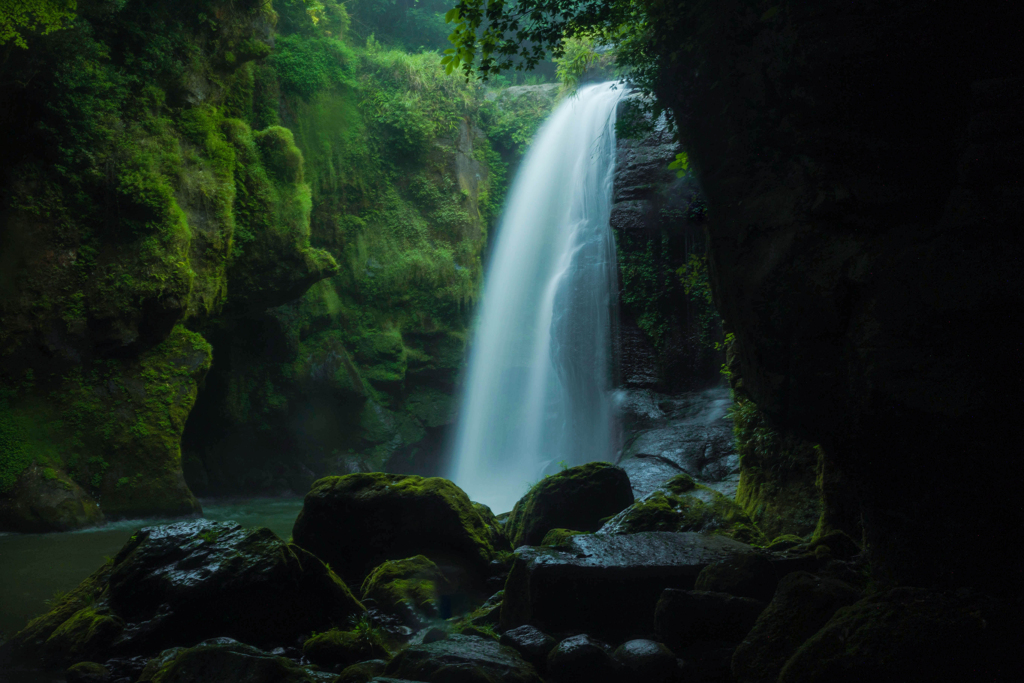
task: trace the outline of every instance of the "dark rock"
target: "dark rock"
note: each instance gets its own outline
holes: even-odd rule
[[[366,632],[354,630],[350,631],[341,631],[337,629],[332,629],[326,632],[315,635],[303,643],[302,654],[312,663],[318,666],[338,671],[358,662],[375,659],[390,658],[390,652],[378,636],[372,631]]]
[[[619,465],[627,474],[630,480],[635,498],[639,499],[648,495],[674,477],[684,473],[682,469],[673,462],[654,455],[644,455],[628,458],[620,461]]]
[[[695,590],[719,592],[766,602],[774,595],[778,581],[776,569],[767,558],[759,554],[732,557],[726,560],[708,565],[696,579]]]
[[[675,680],[678,670],[677,659],[670,649],[661,643],[644,639],[636,639],[624,643],[614,650],[613,656],[622,666],[625,680],[649,683],[668,683]]]
[[[372,679],[383,674],[387,664],[386,660],[376,659],[357,663],[347,667],[343,670],[335,683],[367,683]]]
[[[44,656],[58,661],[96,659],[95,654],[151,654],[169,646],[190,645],[210,637],[227,635],[263,646],[292,645],[301,634],[329,628],[332,623],[365,611],[340,579],[318,559],[297,546],[285,543],[266,528],[244,529],[233,522],[217,523],[200,520],[142,529],[136,532],[115,558],[44,615],[34,621],[12,639],[10,646],[27,658]]]
[[[529,623],[549,633],[560,634],[578,632],[584,628],[597,636],[619,641],[649,635],[653,626],[655,607],[664,587],[692,589],[697,576],[705,566],[733,555],[753,552],[750,547],[728,538],[690,533],[645,532],[628,535],[583,535],[570,538],[566,551],[529,547],[519,548],[506,588],[501,618],[502,629],[508,629]]]
[[[323,678],[301,668],[285,657],[272,655],[250,646],[225,638],[215,638],[191,648],[176,648],[163,652],[146,666],[138,683],[316,683]]]
[[[102,665],[94,662],[80,662],[69,667],[66,672],[66,683],[107,683],[110,679],[110,671]]]
[[[104,521],[104,517],[94,499],[62,472],[36,465],[32,465],[21,474],[12,490],[0,494],[0,530],[27,533],[39,533],[70,530],[100,524]]]
[[[547,656],[547,674],[550,679],[562,683],[573,683],[577,681],[591,681],[595,683],[617,683],[622,667],[612,656],[610,645],[595,640],[588,635],[577,635],[563,640],[556,645]]]
[[[406,680],[426,681],[430,683],[541,683],[534,667],[519,656],[515,650],[488,639],[472,636],[452,635],[445,640],[427,644],[413,645],[400,652],[388,665],[385,671],[386,676]]]
[[[666,589],[658,602],[655,614],[655,633],[659,639],[678,653],[685,647],[698,640],[717,640],[736,643],[745,637],[767,605],[762,601],[721,593],[693,590]]]
[[[823,628],[802,645],[784,666],[778,678],[779,683],[852,683],[862,681],[892,683],[915,680],[928,681],[1011,680],[1000,676],[1019,672],[1019,662],[1006,671],[998,669],[1010,656],[1010,652],[1000,652],[1002,635],[994,623],[995,605],[990,598],[964,591],[952,597],[915,588],[898,588],[865,599],[837,611]]]
[[[532,625],[523,625],[506,631],[502,634],[499,642],[516,650],[521,656],[540,670],[545,669],[547,656],[558,642]]]
[[[743,683],[752,683],[766,679],[774,680],[785,663],[801,644],[822,627],[840,607],[854,603],[860,596],[859,592],[844,582],[819,577],[804,571],[798,571],[784,577],[780,582],[773,598],[747,636],[736,649],[732,662],[732,670],[737,680]]]
[[[557,528],[574,529],[581,531],[596,531],[601,525],[601,520],[618,513],[633,503],[633,493],[628,477],[622,469],[604,462],[596,462],[571,468],[544,478],[516,503],[505,525],[505,532],[514,547],[540,544],[549,530]]]
[[[601,527],[598,534],[627,534],[645,531],[697,532],[719,534],[747,543],[755,543],[763,541],[761,534],[744,511],[732,500],[718,492],[697,483],[688,474],[679,474],[612,518]]]
[[[444,640],[448,637],[447,631],[438,627],[431,627],[424,632],[420,642],[423,644],[427,644],[439,641]]]
[[[382,473],[358,473],[321,479],[308,494],[292,531],[295,542],[328,562],[347,582],[361,582],[370,571],[385,561],[424,555],[437,564],[449,579],[454,581],[483,582],[494,554],[487,525],[464,492],[446,479]]]
[[[678,653],[685,663],[684,670],[684,680],[702,683],[735,683],[734,679],[730,669],[730,662],[735,650],[735,644],[722,641],[704,640],[692,643]]]
[[[570,539],[575,536],[589,532],[583,532],[566,529],[556,528],[548,531],[539,545],[541,546],[557,548],[565,547]]]

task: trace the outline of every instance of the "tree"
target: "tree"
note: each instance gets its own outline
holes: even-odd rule
[[[0,45],[12,44],[22,48],[28,48],[24,33],[28,32],[45,35],[68,26],[75,16],[78,0],[0,0]]]

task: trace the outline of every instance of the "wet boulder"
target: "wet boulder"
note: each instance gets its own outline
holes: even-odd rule
[[[302,650],[304,657],[317,666],[338,671],[358,662],[375,659],[390,658],[390,652],[380,636],[370,629],[356,629],[345,631],[332,629],[326,632],[317,634],[305,641]]]
[[[769,559],[758,553],[731,557],[726,560],[709,565],[698,575],[694,590],[724,593],[766,602],[772,599],[778,583],[777,570]]]
[[[387,561],[373,570],[364,581],[361,589],[363,600],[373,600],[380,610],[400,617],[411,626],[419,625],[425,620],[438,617],[441,596],[451,593],[450,584],[435,563],[421,554],[416,557]]]
[[[698,640],[716,640],[737,643],[751,630],[761,612],[765,609],[766,603],[749,598],[739,597],[723,593],[666,589],[658,602],[655,614],[655,632],[659,640],[677,652]]]
[[[628,535],[581,535],[570,538],[565,550],[535,547],[518,548],[506,587],[501,616],[502,630],[529,623],[551,634],[578,633],[585,630],[598,637],[619,642],[631,638],[648,636],[652,631],[656,604],[665,588],[692,589],[697,576],[706,565],[735,555],[753,552],[751,547],[726,537],[690,533],[645,532]]]
[[[387,665],[387,661],[380,659],[374,659],[356,663],[345,668],[337,679],[336,683],[366,683],[378,676],[382,675]]]
[[[165,651],[146,665],[138,683],[323,683],[333,680],[334,676],[328,676],[303,669],[287,658],[270,654],[227,638],[217,638],[203,642],[193,648],[176,648]]]
[[[505,525],[505,533],[514,547],[541,544],[546,534],[555,528],[595,531],[601,527],[602,520],[618,513],[633,503],[633,495],[628,476],[622,469],[604,462],[595,462],[567,469],[544,478],[516,503]]]
[[[474,636],[450,635],[447,639],[427,644],[409,646],[395,657],[385,669],[385,677],[434,683],[542,683],[533,666],[523,659],[514,649],[504,646],[493,640]]]
[[[588,681],[594,683],[618,683],[622,667],[612,656],[612,650],[608,645],[585,634],[564,639],[552,649],[547,658],[547,677],[559,683],[574,683],[578,681]]]
[[[644,531],[698,532],[708,534],[720,534],[747,543],[763,542],[763,538],[747,514],[732,500],[712,489],[697,482],[687,474],[678,474],[664,484],[627,507],[601,527],[598,533],[607,534],[628,534]]]
[[[555,639],[531,625],[524,625],[502,632],[499,642],[516,650],[521,656],[540,670],[546,668],[546,658],[557,643]]]
[[[232,637],[261,647],[290,646],[302,634],[330,628],[331,624],[365,612],[343,581],[318,559],[299,547],[284,542],[267,528],[245,529],[232,522],[219,523],[201,520],[139,529],[112,560],[51,609],[15,636],[9,645],[20,657],[66,662],[105,660],[105,656],[150,654],[174,646],[189,646],[212,637]]]
[[[624,674],[623,679],[627,681],[642,681],[646,683],[668,683],[675,680],[678,674],[678,665],[676,657],[671,650],[662,643],[646,639],[635,639],[622,644],[616,648],[613,654],[616,661],[620,664]]]
[[[71,530],[103,523],[104,517],[97,503],[77,484],[61,471],[51,468],[32,465],[19,476],[15,485],[8,491],[0,493],[0,531],[12,531],[24,533],[38,533]]]
[[[358,473],[318,480],[307,495],[293,529],[294,542],[322,558],[349,583],[360,584],[372,570],[386,561],[423,555],[433,561],[450,580],[481,583],[489,574],[495,551],[490,542],[491,530],[464,492],[446,479],[384,473]]]
[[[1007,669],[1000,671],[1006,660],[1017,659],[1006,648],[1019,647],[1019,633],[1008,638],[1000,627],[995,603],[989,597],[965,591],[949,596],[917,588],[898,588],[859,601],[836,611],[828,623],[801,646],[783,667],[778,679],[779,683],[851,683],[863,681],[890,683],[909,681],[971,681],[1012,680],[1002,677],[1012,672],[1012,678],[1019,675],[1019,660]]]
[[[736,649],[732,659],[732,670],[738,682],[751,683],[767,679],[775,680],[785,663],[801,644],[823,627],[837,610],[858,600],[861,594],[845,582],[820,577],[801,570],[784,577],[780,582],[772,600],[759,617],[750,631]]]
[[[65,673],[66,683],[107,683],[110,679],[110,672],[107,668],[100,664],[95,662],[80,662],[68,668]]]

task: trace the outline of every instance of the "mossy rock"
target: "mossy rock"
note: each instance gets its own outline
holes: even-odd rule
[[[388,662],[380,658],[356,663],[349,666],[344,669],[339,676],[336,683],[368,683],[373,680],[382,675]]]
[[[561,548],[566,546],[569,539],[575,536],[587,533],[568,529],[556,528],[548,531],[539,545],[556,548]]]
[[[672,478],[662,486],[642,498],[607,522],[601,529],[602,533],[620,534],[653,531],[693,532],[724,535],[745,543],[764,543],[763,536],[746,513],[736,503],[720,493],[695,482],[689,475],[681,474]]]
[[[234,523],[215,523],[201,520],[146,528],[137,531],[112,560],[51,609],[13,637],[8,645],[15,657],[30,662],[48,659],[60,662],[103,659],[116,636],[118,652],[128,656],[147,654],[161,647],[226,635],[267,647],[291,645],[300,635],[330,627],[334,621],[364,614],[365,610],[337,575],[306,550],[284,542],[266,528],[245,529]]]
[[[489,541],[495,552],[506,551],[510,551],[511,547],[509,542],[504,533],[505,526],[503,521],[492,512],[491,508],[481,503],[473,502],[472,504],[474,508],[479,514],[487,529]]]
[[[65,673],[67,683],[107,683],[110,679],[111,675],[109,670],[101,664],[94,662],[80,662],[69,667]]]
[[[366,578],[361,587],[363,599],[373,599],[383,611],[401,616],[416,625],[424,619],[437,618],[440,596],[451,592],[452,588],[436,564],[421,554],[415,557],[398,560],[390,560],[377,567]]]
[[[356,630],[344,631],[334,629],[314,636],[303,643],[303,655],[312,663],[322,667],[339,670],[361,661],[376,659],[390,659],[391,654],[381,638],[371,630]]]
[[[787,662],[779,675],[779,683],[830,683],[928,681],[1000,680],[999,667],[1010,660],[1010,653],[1003,650],[1010,642],[993,625],[998,622],[996,605],[991,598],[966,591],[953,595],[944,595],[917,588],[897,588],[839,609],[822,629],[805,642]],[[1002,672],[1019,669],[1015,664]]]
[[[469,683],[541,683],[541,679],[532,665],[523,660],[514,649],[501,645],[492,638],[454,634],[444,640],[422,645],[412,645],[401,652],[390,662],[385,672],[385,676],[403,680]]]
[[[778,582],[776,570],[770,561],[760,554],[751,553],[734,557],[707,565],[698,575],[694,587],[696,591],[708,591],[755,599],[766,602],[774,595]]]
[[[318,683],[323,680],[285,657],[277,656],[226,638],[215,638],[190,648],[175,648],[165,651],[146,665],[137,683]]]
[[[293,529],[295,542],[328,562],[347,581],[360,584],[372,570],[387,561],[423,555],[432,560],[451,581],[473,583],[486,578],[495,552],[490,542],[487,525],[464,492],[446,479],[384,473],[359,473],[338,477],[330,477],[317,481],[307,496]]]
[[[621,468],[601,461],[570,468],[544,478],[516,503],[505,525],[505,533],[514,547],[540,544],[551,529],[562,528],[597,532],[605,518],[615,515],[634,503],[632,488],[627,475]]]
[[[56,531],[66,531],[101,524],[105,519],[95,500],[61,470],[33,465],[21,473],[15,486],[9,491],[0,495],[0,530],[28,533],[38,533]]]

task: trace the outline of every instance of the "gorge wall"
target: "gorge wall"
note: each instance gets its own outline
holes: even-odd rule
[[[6,132],[0,147],[0,529],[63,530],[109,518],[187,514],[200,510],[195,495],[304,493],[318,475],[388,467],[414,471],[435,466],[480,282],[488,230],[503,197],[506,172],[553,103],[551,90],[485,99],[483,89],[439,70],[435,53],[412,54],[350,39],[345,6],[328,0],[315,24],[301,1],[82,2],[72,26],[5,52],[0,70],[0,120]]]
[[[1020,402],[1021,359],[1014,333],[1022,318],[1021,241],[1014,236],[1023,216],[1020,119],[1024,118],[1024,69],[1009,27],[1021,24],[1018,10],[1003,2],[980,7],[954,3],[803,3],[736,0],[723,3],[667,3],[656,36],[665,65],[658,97],[671,104],[708,199],[710,267],[717,305],[734,336],[745,390],[773,422],[821,445],[835,466],[833,479],[856,506],[879,577],[917,585],[972,585],[1019,597],[1024,583],[1015,557],[1024,527],[1017,492],[1020,470],[1013,408]]]

